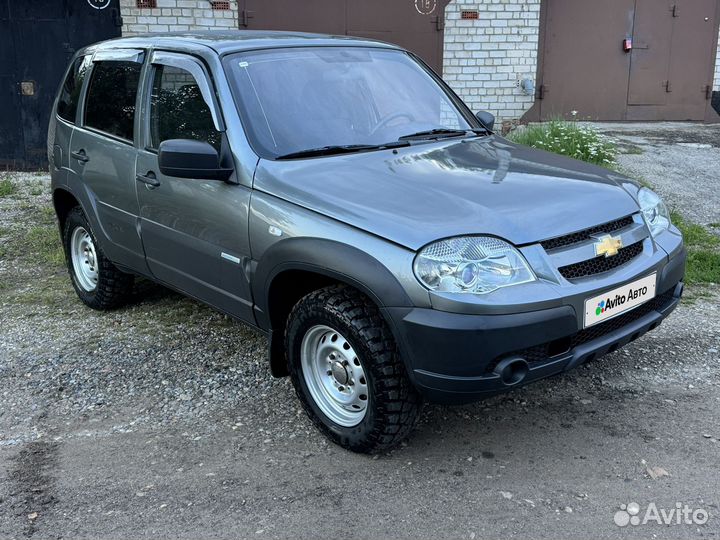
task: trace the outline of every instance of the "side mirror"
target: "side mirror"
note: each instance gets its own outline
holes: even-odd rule
[[[207,142],[187,139],[169,139],[161,143],[158,152],[158,162],[160,171],[163,175],[181,178],[227,180],[232,173],[232,169],[221,168],[219,155],[215,148]]]
[[[485,111],[480,111],[475,114],[476,117],[483,127],[487,128],[489,131],[493,131],[495,121],[495,117],[492,113]]]

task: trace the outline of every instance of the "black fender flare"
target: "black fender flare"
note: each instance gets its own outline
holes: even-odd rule
[[[260,328],[268,331],[270,367],[274,376],[282,376],[287,374],[285,363],[282,329],[278,324],[273,324],[272,309],[270,302],[271,288],[275,278],[286,271],[305,271],[345,283],[358,289],[374,301],[379,308],[390,307],[412,307],[412,302],[394,274],[379,261],[367,253],[353,246],[333,240],[303,237],[294,237],[276,243],[264,253],[251,278],[256,320]],[[392,322],[386,315],[385,310],[380,310],[392,329]]]

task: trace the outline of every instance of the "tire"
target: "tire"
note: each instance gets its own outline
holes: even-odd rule
[[[97,310],[108,310],[116,308],[126,303],[132,292],[134,277],[117,269],[105,255],[99,245],[87,219],[80,207],[75,207],[67,214],[63,234],[63,243],[68,268],[73,286],[78,296],[85,305]]]
[[[409,435],[417,420],[422,404],[420,396],[410,382],[393,336],[375,304],[357,290],[343,285],[335,285],[312,292],[300,300],[291,311],[285,333],[285,345],[291,379],[300,402],[315,425],[333,442],[354,452],[373,453],[388,450],[398,444]]]

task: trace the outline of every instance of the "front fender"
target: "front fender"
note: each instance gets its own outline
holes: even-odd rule
[[[260,327],[268,332],[270,370],[275,377],[288,375],[284,346],[284,322],[293,303],[316,287],[330,281],[338,281],[354,287],[364,293],[380,307],[382,315],[395,334],[392,321],[383,307],[404,307],[409,309],[413,304],[395,275],[377,259],[356,247],[329,239],[295,237],[277,242],[264,253],[253,274],[252,279],[256,321]],[[280,279],[283,273],[292,271],[306,272],[321,278],[307,283],[297,283],[298,290],[288,299],[279,300],[273,288],[276,278]]]
[[[338,280],[354,287],[366,294],[380,307],[412,307],[412,302],[398,280],[392,272],[376,259],[367,253],[355,247],[332,240],[306,237],[295,237],[277,242],[264,253],[253,274],[253,294],[256,304],[256,317],[259,326],[264,329],[271,329],[269,294],[272,283],[276,276],[288,270],[298,270],[307,271]]]

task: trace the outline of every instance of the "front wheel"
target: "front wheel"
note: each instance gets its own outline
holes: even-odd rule
[[[410,382],[393,337],[378,309],[368,298],[350,287],[338,285],[318,290],[304,297],[291,311],[286,331],[285,342],[292,382],[304,408],[317,427],[332,441],[352,451],[370,453],[389,449],[407,437],[415,423],[421,407],[420,397]]]

